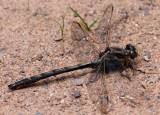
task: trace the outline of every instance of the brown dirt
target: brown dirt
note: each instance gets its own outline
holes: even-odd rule
[[[103,8],[110,3],[109,0],[92,0],[84,1],[72,0],[68,1],[64,0],[41,0],[33,1],[29,0],[29,5],[27,0],[1,0],[0,3],[0,66],[0,91],[0,114],[3,115],[15,114],[20,115],[36,115],[48,114],[57,115],[65,115],[69,114],[78,115],[96,115],[101,113],[96,108],[94,104],[90,100],[84,83],[82,86],[77,86],[72,82],[76,79],[72,76],[84,78],[88,75],[80,74],[85,72],[83,70],[61,75],[59,77],[67,76],[67,79],[55,80],[52,78],[38,82],[34,86],[14,91],[9,91],[7,85],[24,78],[54,69],[77,64],[78,63],[73,53],[69,53],[72,49],[71,45],[70,30],[71,23],[75,18],[72,12],[67,13],[65,20],[65,34],[64,41],[56,41],[61,38],[60,30],[57,24],[54,20],[61,21],[61,16],[66,12],[69,5],[78,10],[82,16],[85,16],[88,21],[92,20],[101,13]],[[128,10],[131,15],[125,26],[125,30],[120,33],[121,41],[116,42],[112,40],[111,45],[116,45],[124,47],[126,43],[131,43],[135,45],[140,55],[138,57],[142,59],[138,64],[139,69],[152,73],[156,73],[158,74],[137,73],[136,77],[145,87],[145,100],[141,105],[135,104],[133,106],[120,101],[120,95],[111,89],[115,89],[112,84],[109,91],[114,97],[112,101],[114,102],[113,110],[110,111],[109,114],[122,114],[120,115],[129,114],[136,114],[155,115],[160,114],[160,77],[158,73],[160,70],[160,59],[159,61],[160,53],[160,45],[159,47],[160,39],[160,4],[159,0],[128,0],[130,1],[123,0],[119,1],[113,0],[114,12],[114,16],[115,18],[120,11]],[[73,94],[76,90],[81,92],[81,98],[74,98]]]

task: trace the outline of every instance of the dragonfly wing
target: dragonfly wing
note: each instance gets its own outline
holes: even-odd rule
[[[131,109],[134,107],[140,108],[139,107],[142,105],[147,102],[147,101],[144,95],[145,88],[143,86],[138,80],[139,79],[132,78],[131,80],[125,77],[123,77],[127,75],[118,74],[121,73],[126,69],[122,62],[115,56],[113,54],[109,54],[104,58],[106,58],[105,62],[103,62],[101,67],[99,67],[101,70],[101,72],[98,68],[97,71],[92,73],[87,84],[87,85],[89,96],[94,104],[96,105],[101,112],[102,113],[106,113],[110,112],[114,109],[115,110],[123,105],[125,107],[127,107]],[[128,71],[127,74],[128,75],[131,77],[131,71]],[[109,73],[105,74],[105,72],[106,71]],[[125,110],[121,111],[124,112]]]
[[[139,79],[135,78],[135,77],[131,79],[131,81],[121,75],[118,72],[108,73],[109,79],[107,79],[107,82],[109,82],[109,84],[107,88],[109,93],[108,95],[112,98],[113,109],[116,111],[116,109],[123,106],[122,110],[121,112],[125,112],[125,109],[123,108],[128,108],[128,110],[132,111],[136,110],[137,112],[139,108],[144,106],[142,105],[146,103],[147,103],[145,91],[145,89],[141,83],[140,84]],[[126,113],[122,113],[124,114]],[[127,73],[128,75],[128,72]]]
[[[112,22],[110,24],[110,28],[109,26],[110,30],[109,33],[111,37],[110,40],[111,43],[116,43],[116,46],[118,42],[122,39],[123,39],[128,36],[128,30],[126,29],[127,23],[126,25],[128,18],[129,20],[129,15],[127,9],[123,14],[123,15],[119,12],[114,12],[114,15],[112,17]]]
[[[104,44],[100,44],[100,47],[101,51],[104,51],[105,48],[109,47],[111,42],[116,43],[118,43],[120,39],[125,37],[128,36],[124,34],[128,33],[125,31],[127,31],[125,27],[126,25],[127,20],[129,16],[128,17],[128,13],[127,11],[122,15],[118,14],[120,13],[114,12],[115,15],[113,15],[113,9],[114,9],[112,4],[111,4],[109,5],[108,5],[104,11],[103,15],[101,16],[100,20],[97,24],[97,26],[94,33],[95,33],[97,39],[98,39]]]
[[[95,32],[96,38],[100,40],[103,46],[102,45],[101,49],[104,50],[104,48],[109,47],[110,43],[110,31],[109,33],[110,27],[110,22],[112,17],[113,11],[113,5],[111,4],[109,5],[108,5],[104,11],[105,12],[101,15],[100,20],[98,23],[97,28],[96,27]]]
[[[97,68],[97,70],[92,73],[89,78],[87,85],[89,96],[94,104],[95,104],[98,109],[101,113],[101,114],[105,114],[109,112],[110,108],[110,106],[108,94],[106,81],[107,77],[105,74],[107,67],[106,69],[105,63],[106,62],[102,61]]]
[[[116,108],[118,108],[122,106],[123,104],[123,107],[131,108],[129,109],[132,110],[134,106],[137,110],[138,109],[145,103],[147,103],[147,101],[145,97],[145,89],[144,87],[136,77],[133,78],[132,75],[133,77],[132,71],[126,69],[122,62],[115,56],[111,54],[109,58],[112,59],[109,61],[114,61],[117,63],[114,63],[116,67],[119,67],[116,69],[114,68],[112,64],[112,63],[107,65],[108,71],[108,76],[107,83],[110,83],[107,86],[108,94],[112,99],[113,108],[116,112]],[[122,72],[124,71],[127,73],[123,75]],[[126,111],[125,110],[124,111],[122,107],[122,112]],[[123,114],[125,114],[124,112]],[[119,74],[120,73],[122,74]]]
[[[101,113],[107,113],[108,105],[108,93],[106,89],[105,75],[104,77],[103,74],[99,73],[94,73],[96,72],[90,74],[90,78],[87,84],[87,88],[89,95],[90,98],[94,105],[96,105],[96,106]]]
[[[90,40],[89,41],[86,34],[81,27],[81,25],[77,22],[73,22],[71,28],[71,35],[73,50],[74,54],[76,57],[79,63],[83,63],[95,60],[95,59],[99,57],[96,56],[98,56],[98,52],[95,50],[95,46],[92,44]]]

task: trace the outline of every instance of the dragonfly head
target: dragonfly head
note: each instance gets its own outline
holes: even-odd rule
[[[126,47],[126,52],[127,50],[126,55],[128,56],[132,59],[135,59],[133,58],[137,57],[137,53],[135,47],[133,45],[129,44],[127,44]]]

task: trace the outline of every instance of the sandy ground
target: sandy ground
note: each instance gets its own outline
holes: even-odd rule
[[[8,85],[24,78],[47,71],[79,63],[72,52],[71,37],[70,29],[72,21],[76,19],[72,12],[68,12],[65,18],[65,32],[64,41],[60,40],[61,36],[59,27],[56,21],[61,22],[61,18],[67,10],[70,5],[75,9],[90,22],[101,13],[106,6],[111,3],[109,0],[84,0],[80,1],[76,0],[35,0],[37,1],[29,0],[1,0],[0,3],[0,71],[0,115],[7,115],[66,115],[70,114],[77,115],[96,115],[100,114],[99,110],[91,100],[85,84],[85,79],[89,76],[85,70],[64,74],[57,76],[62,79],[55,80],[54,77],[41,81],[32,86],[20,90],[12,91],[8,90]],[[132,79],[138,80],[132,84],[132,81],[122,88],[132,88],[128,91],[132,94],[125,95],[121,95],[118,89],[123,83],[121,80],[126,78],[115,77],[114,79],[110,78],[107,79],[108,91],[110,95],[112,104],[111,109],[108,114],[114,115],[118,114],[119,115],[137,114],[144,115],[156,115],[160,114],[160,77],[158,73],[160,73],[160,51],[159,53],[160,47],[159,45],[160,41],[160,4],[159,0],[127,0],[120,0],[122,1],[113,0],[112,4],[114,7],[113,20],[118,17],[122,13],[128,10],[129,18],[125,24],[125,28],[121,28],[122,32],[117,33],[120,39],[118,40],[111,36],[111,46],[125,47],[126,43],[131,43],[136,46],[139,54],[137,58],[140,59],[137,63],[137,67],[147,73],[137,72]],[[81,94],[81,98],[75,98],[73,94],[78,90]],[[144,88],[142,92],[138,87],[139,84],[143,84]],[[136,92],[141,95],[136,96]],[[78,86],[79,83],[83,85]]]

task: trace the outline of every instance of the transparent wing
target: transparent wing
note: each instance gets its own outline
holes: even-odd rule
[[[100,22],[99,20],[96,30],[95,28],[95,32],[96,38],[100,40],[101,41],[101,45],[104,45],[100,48],[104,50],[104,48],[109,47],[110,43],[110,31],[109,33],[110,29],[110,24],[113,12],[113,5],[111,4],[109,5],[108,5],[104,11],[103,15],[100,17]]]
[[[147,103],[147,101],[145,95],[145,89],[143,85],[140,82],[135,76],[133,78],[133,74],[132,71],[124,67],[126,66],[115,56],[111,54],[109,58],[110,59],[109,62],[113,62],[107,65],[108,71],[108,76],[107,82],[109,83],[107,88],[109,93],[108,92],[109,97],[111,97],[112,102],[114,109],[123,105],[123,107],[128,107],[132,111],[134,106],[137,109],[145,103]],[[114,65],[119,68],[114,70],[112,66]],[[123,109],[122,111],[124,111]],[[123,114],[125,114],[124,112]],[[113,63],[115,64],[112,64]]]
[[[117,108],[121,108],[122,107],[121,111],[124,115],[127,107],[129,111],[132,111],[137,110],[141,107],[143,107],[143,104],[147,103],[147,100],[145,96],[145,90],[139,82],[135,79],[131,81],[119,75],[121,74],[118,73],[110,73],[104,81],[104,79],[106,76],[100,78],[96,81],[93,83],[89,83],[91,84],[87,85],[88,91],[90,95],[89,96],[94,104],[97,106],[98,110],[100,110],[100,113],[112,113],[112,111],[114,112]],[[103,91],[101,83],[102,84],[105,83],[103,82],[107,83],[107,86],[104,88],[108,90],[104,90]],[[119,110],[119,109],[117,110],[118,112]],[[105,93],[103,92],[105,91]]]
[[[147,103],[145,91],[145,89],[138,79],[134,77],[133,79],[132,75],[133,76],[131,71],[125,72],[128,74],[126,75],[122,75],[122,72],[126,69],[119,59],[115,56],[111,54],[112,55],[108,54],[110,55],[106,56],[108,63],[101,63],[103,64],[103,68],[101,65],[102,72],[98,69],[90,75],[89,82],[87,83],[87,87],[89,95],[89,96],[95,105],[97,106],[101,113],[107,113],[112,112],[112,110],[116,111],[117,108],[119,108],[123,107],[121,112],[124,114],[126,114],[126,110],[124,109],[128,108],[131,112],[134,108],[136,110],[143,106],[144,103]],[[131,80],[126,77],[124,77],[128,75],[131,79]],[[103,72],[105,71],[109,72],[106,74]],[[114,66],[115,66],[117,67],[113,67]]]
[[[89,96],[94,105],[97,107],[101,114],[102,113],[107,113],[109,108],[108,109],[109,105],[108,98],[108,93],[106,87],[106,77],[105,79],[106,75],[105,77],[101,72],[100,74],[97,70],[97,72],[94,72],[90,74],[90,76],[89,80],[87,84],[87,90],[89,94]]]
[[[79,63],[83,63],[95,60],[97,57],[98,59],[99,54],[98,53],[95,49],[95,48],[94,44],[90,41],[92,40],[88,40],[88,38],[86,34],[83,30],[81,26],[78,22],[73,22],[71,28],[71,36],[72,42],[73,52],[77,59]]]
[[[106,80],[109,84],[107,85],[108,95],[110,97],[109,100],[112,101],[112,109],[114,109],[114,111],[118,111],[122,114],[126,114],[129,111],[137,111],[137,113],[141,112],[140,109],[141,108],[142,110],[144,104],[148,103],[147,99],[146,98],[145,89],[142,84],[141,84],[137,78],[132,78],[131,81],[121,75],[117,72],[113,72],[115,73],[110,73],[108,74],[109,76],[107,80]],[[119,111],[118,108],[122,108],[121,107],[123,108]],[[127,107],[127,112],[126,110]],[[130,77],[132,77],[131,75]]]
[[[88,91],[89,95],[89,96],[92,101],[96,106],[100,112],[101,114],[105,114],[109,112],[108,111],[111,109],[109,108],[110,104],[108,98],[107,83],[106,84],[107,75],[105,74],[107,70],[108,71],[105,64],[105,60],[102,60],[102,61],[97,68],[97,70],[92,73],[91,74],[88,81],[87,86]]]
[[[128,12],[126,9],[122,15],[120,12],[114,12],[114,15],[112,17],[112,22],[110,24],[109,31],[110,29],[109,33],[110,37],[110,41],[111,43],[115,43],[117,45],[118,42],[119,44],[119,41],[123,42],[122,38],[123,40],[126,36],[127,38],[128,33],[126,27],[127,24],[126,24],[129,17]]]
[[[100,40],[102,44],[100,44],[100,47],[99,45],[101,51],[104,51],[105,48],[111,46],[110,43],[113,42],[111,43],[116,43],[116,46],[120,39],[121,39],[125,38],[127,33],[126,31],[127,31],[125,27],[126,25],[127,20],[129,16],[128,17],[128,13],[129,12],[125,11],[122,16],[119,12],[117,12],[115,11],[113,16],[113,5],[112,4],[108,5],[104,11],[103,15],[101,17],[100,21],[98,23],[97,28],[96,28],[94,33],[95,33],[96,38]]]

